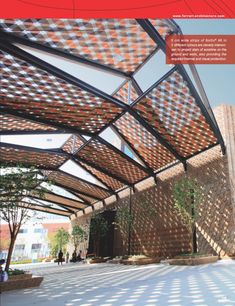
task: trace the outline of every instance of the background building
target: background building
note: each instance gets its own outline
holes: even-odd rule
[[[50,237],[60,228],[64,228],[67,232],[69,229],[69,220],[65,219],[48,219],[41,222],[29,222],[21,228],[17,237],[13,253],[12,260],[29,259],[35,260],[39,258],[45,258],[50,256]],[[8,224],[1,224],[1,243],[0,258],[6,258],[7,254],[7,244],[10,238]]]

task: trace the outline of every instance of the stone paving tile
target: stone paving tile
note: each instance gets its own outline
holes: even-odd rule
[[[212,306],[216,305],[221,306],[235,306],[235,261],[229,260],[224,260],[217,263],[200,266],[189,267],[183,266],[171,266],[164,264],[156,264],[145,266],[128,266],[109,264],[105,264],[87,265],[79,264],[59,266],[55,265],[47,265],[31,266],[30,268],[34,274],[40,275],[44,275],[44,280],[42,284],[39,288],[19,290],[1,294],[1,306],[81,306],[163,306],[167,305],[172,306]]]

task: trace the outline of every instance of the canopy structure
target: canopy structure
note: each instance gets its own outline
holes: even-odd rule
[[[181,163],[186,171],[188,159],[219,144],[224,154],[225,149],[222,137],[201,85],[197,89],[192,80],[183,65],[168,67],[167,71],[159,77],[152,78],[151,86],[146,89],[141,83],[141,72],[151,61],[165,51],[165,37],[169,34],[180,34],[180,29],[173,20],[97,19],[93,20],[69,19],[10,19],[0,21],[0,57],[1,69],[0,100],[1,136],[22,135],[37,135],[58,134],[67,136],[66,140],[60,147],[47,149],[30,146],[26,143],[16,144],[2,141],[0,147],[0,161],[11,166],[20,163],[26,166],[33,165],[40,169],[45,181],[52,180],[54,185],[61,190],[56,192],[49,189],[44,199],[37,199],[32,191],[32,209],[68,216],[114,194],[125,187],[132,187],[137,183],[149,177],[157,178],[157,174],[170,166]],[[79,177],[79,172],[74,175],[63,170],[64,165],[70,162],[92,176],[93,181]],[[117,146],[102,136],[108,129],[115,134],[121,146]],[[61,189],[70,194],[62,194]],[[142,76],[143,83],[147,76]],[[157,66],[151,70],[158,70]]]

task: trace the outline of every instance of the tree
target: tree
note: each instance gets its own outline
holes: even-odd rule
[[[86,230],[81,227],[77,225],[75,225],[72,230],[72,234],[71,235],[72,241],[74,245],[75,250],[77,253],[77,248],[79,244],[87,240],[88,237],[87,232]]]
[[[197,207],[200,202],[201,198],[201,190],[196,181],[192,179],[186,178],[188,177],[184,177],[174,185],[173,191],[174,205],[183,222],[184,225],[190,230],[192,234],[191,245],[192,252],[195,253],[197,252],[197,247],[196,224],[197,218],[198,216],[197,211]]]
[[[57,249],[56,255],[59,251],[59,250],[63,250],[65,253],[65,247],[69,241],[70,237],[70,234],[63,228],[61,228],[57,230],[54,237],[54,244],[53,242],[52,248]]]
[[[94,215],[96,216],[92,218],[90,225],[90,234],[94,244],[94,251],[97,257],[98,255],[99,257],[99,247],[101,238],[106,236],[107,233],[109,228],[108,223],[101,214]]]
[[[3,220],[7,222],[8,224],[10,235],[10,240],[7,259],[5,269],[8,272],[15,242],[20,229],[22,225],[26,223],[27,220],[33,216],[33,212],[29,209],[32,207],[32,203],[25,199],[30,195],[31,191],[34,190],[34,195],[43,198],[44,194],[44,188],[37,188],[42,181],[42,179],[37,169],[33,167],[26,169],[19,165],[13,168],[10,168],[6,165],[1,165],[0,170],[1,170],[0,181],[0,200],[1,198],[0,212]]]
[[[132,229],[134,225],[134,217],[131,213],[130,208],[126,206],[122,206],[118,208],[118,209],[115,216],[115,221],[114,223],[117,229],[118,228],[119,229],[123,242],[124,247],[125,245],[125,251],[127,248],[128,241],[130,244],[130,232]],[[128,246],[129,251],[127,252],[130,253],[130,246]]]

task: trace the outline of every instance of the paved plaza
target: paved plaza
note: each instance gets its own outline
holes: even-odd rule
[[[191,267],[181,266],[170,266],[166,264],[156,264],[145,266],[127,266],[111,264],[98,264],[94,265],[82,264],[71,264],[60,266],[54,264],[38,265],[31,265],[27,267],[36,275],[44,275],[44,280],[42,285],[38,288],[13,291],[8,293],[3,293],[1,297],[1,306],[29,306],[33,305],[40,306],[132,306],[153,306],[158,305],[163,306],[167,305],[174,306],[188,305],[204,306],[213,305],[230,306],[235,305],[235,261],[229,260],[225,260],[212,264]]]

